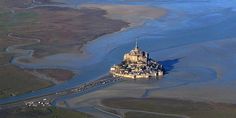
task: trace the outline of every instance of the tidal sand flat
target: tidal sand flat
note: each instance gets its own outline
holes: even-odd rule
[[[228,103],[234,106],[235,102],[234,89],[234,79],[233,75],[235,63],[235,47],[234,49],[235,41],[235,36],[233,30],[235,29],[233,21],[235,17],[233,10],[227,10],[228,6],[222,7],[213,7],[216,4],[212,3],[204,2],[201,8],[207,7],[205,10],[199,9],[199,5],[193,6],[191,2],[186,3],[187,7],[179,8],[184,6],[177,3],[171,4],[168,3],[167,8],[173,9],[171,10],[170,15],[158,22],[154,21],[148,22],[143,26],[142,35],[144,35],[139,42],[142,43],[147,50],[155,58],[167,68],[168,72],[162,80],[154,81],[129,81],[121,82],[103,89],[83,95],[79,95],[76,97],[68,98],[65,102],[67,103],[67,107],[76,109],[93,114],[92,109],[96,111],[96,115],[99,113],[104,115],[105,114],[93,108],[98,108],[100,99],[111,98],[129,97],[142,98],[157,98],[159,97],[186,100],[200,101],[209,104],[213,102],[216,103]],[[117,51],[118,52],[123,54],[128,51],[123,48],[130,49],[131,42],[112,50],[108,56],[115,56],[112,58],[117,58],[122,59],[122,56],[116,56]],[[121,41],[124,36],[129,37],[130,34],[134,34],[139,31],[138,29],[121,36],[116,35]],[[228,111],[228,116],[233,118]],[[212,22],[205,22],[209,20],[210,18]],[[210,8],[207,6],[213,6]],[[216,112],[215,110],[212,115]],[[218,115],[222,117],[223,115]]]
[[[150,91],[150,97],[154,97],[155,95],[160,96],[180,98],[186,98],[194,100],[200,100],[221,102],[232,103],[236,103],[235,99],[236,97],[234,93],[235,85],[234,87],[235,80],[234,76],[235,68],[235,60],[236,56],[234,52],[235,52],[236,48],[235,49],[236,42],[235,37],[231,39],[225,39],[217,41],[213,41],[185,46],[177,48],[169,49],[161,51],[155,52],[158,55],[162,57],[167,54],[169,59],[177,58],[181,58],[177,64],[175,65],[175,69],[166,76],[166,78],[174,78],[180,81],[186,81],[184,82],[193,81],[184,86],[173,88],[166,89],[158,91],[154,89]]]
[[[164,16],[167,12],[166,9],[154,7],[150,7],[135,5],[118,5],[100,4],[84,4],[86,5],[81,5],[81,7],[98,8],[105,10],[106,10],[107,14],[106,16],[113,19],[118,19],[131,23],[130,25],[133,26],[142,25],[146,20],[150,20],[157,19]]]
[[[140,116],[161,117],[179,117],[183,118],[194,117],[224,117],[234,118],[235,102],[234,72],[235,60],[235,23],[235,4],[226,0],[218,1],[197,1],[193,0],[185,1],[165,1],[151,0],[147,1],[141,0],[88,0],[84,1],[78,0],[70,0],[66,2],[70,8],[58,6],[50,7],[30,7],[29,10],[37,14],[20,14],[24,18],[28,18],[26,25],[31,19],[33,15],[37,21],[37,16],[44,18],[39,21],[47,24],[51,27],[42,24],[43,28],[33,25],[37,30],[38,28],[43,31],[26,32],[18,31],[23,34],[18,34],[12,30],[6,29],[12,34],[4,36],[14,39],[38,39],[39,41],[27,45],[7,46],[8,51],[12,52],[26,51],[24,54],[12,59],[11,64],[14,64],[22,68],[35,69],[51,68],[72,70],[79,73],[75,75],[73,79],[59,85],[22,95],[0,100],[0,103],[5,103],[43,95],[53,93],[79,85],[89,81],[94,80],[107,73],[112,65],[121,61],[123,54],[130,50],[134,45],[134,40],[138,37],[140,46],[143,50],[149,52],[152,57],[160,62],[165,68],[167,72],[165,76],[159,80],[126,80],[118,82],[114,84],[95,87],[84,91],[56,99],[52,104],[58,107],[68,108],[91,114],[96,117],[114,118],[115,117],[136,117]],[[90,29],[94,35],[99,27],[94,26],[96,21],[101,21],[98,26],[105,27],[105,31],[110,30],[108,27],[113,26],[113,22],[123,25],[108,33],[101,32],[95,37],[88,40],[83,35],[90,37],[91,34],[86,31]],[[82,44],[77,41],[77,34],[81,34],[78,37],[86,40]],[[76,19],[80,19],[82,15],[82,21],[78,20],[84,24],[79,24]],[[78,27],[82,27],[85,32],[81,33]],[[88,29],[86,25],[88,23],[92,23]],[[112,106],[108,105],[103,101],[108,101]],[[55,12],[55,16],[52,18],[49,17]],[[44,74],[53,75],[50,71]],[[87,23],[87,16],[91,18]],[[63,39],[68,38],[69,43]],[[3,57],[3,61],[9,59]],[[46,39],[39,39],[44,36]],[[103,20],[112,24],[107,24]],[[132,103],[128,105],[128,100]],[[78,9],[71,9],[73,7]],[[26,27],[24,30],[28,31]],[[52,52],[45,52],[48,50]]]

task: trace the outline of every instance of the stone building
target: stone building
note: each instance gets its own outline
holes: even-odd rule
[[[111,67],[110,72],[113,76],[120,77],[136,79],[137,78],[147,78],[156,77],[160,77],[164,75],[164,69],[162,65],[150,58],[148,53],[141,50],[138,46],[137,41],[136,42],[135,48],[130,51],[130,52],[125,54],[123,60],[121,64],[115,65]]]
[[[140,49],[139,48],[137,43],[136,41],[136,45],[135,48],[128,53],[124,55],[124,57],[123,61],[127,62],[128,63],[134,63],[139,62],[144,63],[148,63],[149,55],[148,53],[143,51]]]

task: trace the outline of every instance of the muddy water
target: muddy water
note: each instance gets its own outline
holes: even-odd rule
[[[209,81],[213,81],[217,79],[216,73],[214,69],[208,68],[206,64],[201,67],[191,67],[191,63],[195,63],[197,60],[188,58],[187,50],[191,50],[193,48],[182,48],[182,47],[211,41],[222,40],[236,37],[236,21],[235,7],[233,2],[229,0],[214,0],[204,1],[188,0],[180,2],[176,1],[167,2],[160,0],[147,0],[149,1],[141,0],[94,0],[68,0],[64,3],[72,4],[76,7],[84,3],[96,3],[117,4],[142,5],[156,7],[162,7],[168,9],[168,15],[158,20],[148,20],[143,25],[134,27],[112,34],[101,37],[90,43],[84,48],[88,55],[86,57],[73,54],[61,54],[48,57],[41,61],[31,64],[19,63],[16,58],[12,63],[25,68],[39,68],[52,67],[69,69],[81,73],[72,80],[65,83],[48,88],[18,96],[0,100],[0,103],[4,103],[41,95],[62,90],[66,88],[70,88],[91,80],[94,80],[107,73],[109,67],[115,63],[119,63],[123,54],[133,48],[135,39],[137,38],[141,48],[151,53],[152,57],[162,62],[166,67],[169,73],[159,84],[166,87],[171,81],[173,87],[177,83],[195,83],[200,81],[208,83]],[[219,81],[220,84],[228,79]],[[177,48],[177,50],[167,50]],[[192,75],[202,75],[196,77]],[[207,54],[202,56],[207,56]]]

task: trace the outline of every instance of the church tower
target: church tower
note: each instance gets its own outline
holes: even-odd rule
[[[121,64],[112,66],[110,70],[110,73],[114,76],[129,78],[135,79],[138,78],[146,78],[163,76],[164,72],[164,70],[160,64],[156,61],[150,58],[148,52],[143,51],[139,48],[137,39],[136,38],[135,46],[131,51],[125,54],[123,60]]]

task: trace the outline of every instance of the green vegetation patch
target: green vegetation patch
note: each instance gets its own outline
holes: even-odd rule
[[[87,115],[87,114],[75,111],[64,109],[52,107],[37,107],[33,108],[31,107],[29,108],[18,108],[7,110],[0,111],[0,114],[1,118],[91,118],[91,116]]]
[[[16,31],[18,30],[15,28],[19,27],[31,25],[33,23],[37,21],[37,14],[35,12],[29,11],[17,11],[13,13],[14,12],[7,11],[5,12],[0,12],[0,25],[1,29],[0,31],[0,35],[4,35],[4,34]]]
[[[128,112],[126,113],[125,114],[125,118],[178,118],[180,117],[169,116],[159,115],[146,113],[138,112]]]
[[[4,54],[0,54],[0,67],[7,64],[10,64],[10,62],[13,56],[14,55],[10,54],[2,53]]]
[[[236,105],[231,104],[215,103],[209,103],[199,102],[180,100],[173,99],[157,98],[138,99],[134,98],[119,98],[115,99],[107,99],[102,101],[103,104],[110,107],[121,108],[147,111],[161,113],[170,114],[174,114],[190,116],[192,118],[235,118],[236,116]]]
[[[4,66],[0,68],[0,98],[12,96],[35,90],[39,90],[37,89],[48,87],[52,85],[53,84],[49,82],[44,80],[41,80],[32,75],[28,72],[19,68],[18,68],[14,66]]]
[[[7,8],[9,9],[18,8],[25,8],[29,6],[32,2],[32,0],[2,0],[0,1],[1,5],[0,3],[0,9],[2,8],[6,8],[5,9]],[[39,0],[35,0],[37,1]]]
[[[46,75],[57,80],[58,81],[63,82],[72,78],[73,78],[74,74],[72,71],[61,69],[38,69],[37,71]]]

